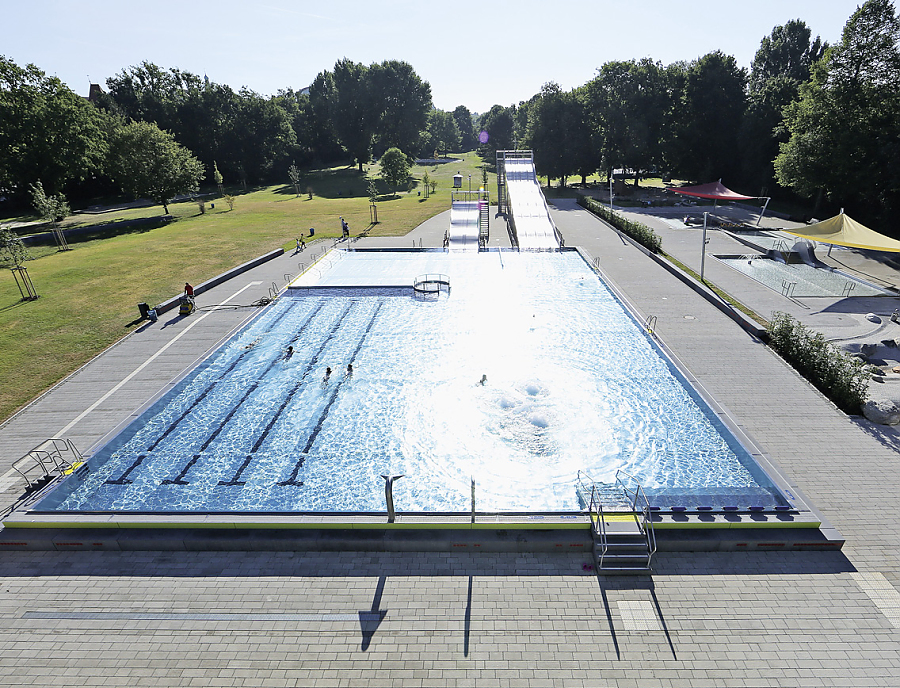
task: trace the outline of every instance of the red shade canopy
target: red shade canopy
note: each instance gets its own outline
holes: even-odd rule
[[[751,200],[759,197],[752,197],[739,194],[725,187],[720,180],[713,183],[689,187],[673,188],[672,190],[679,194],[705,199],[718,200]]]

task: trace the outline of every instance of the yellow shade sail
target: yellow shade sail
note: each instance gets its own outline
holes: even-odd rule
[[[892,252],[900,252],[900,241],[891,238],[876,232],[857,222],[845,214],[841,214],[798,230],[781,230],[790,234],[822,243],[870,250]]]

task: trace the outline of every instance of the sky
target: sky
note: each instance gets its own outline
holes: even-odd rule
[[[0,53],[21,66],[31,62],[50,75],[56,75],[75,92],[86,96],[91,82],[105,86],[106,79],[143,61],[191,72],[238,89],[245,86],[261,94],[274,95],[279,89],[307,87],[317,75],[343,57],[366,64],[393,59],[409,62],[420,77],[430,83],[434,106],[449,111],[462,104],[474,112],[485,112],[494,104],[509,105],[528,99],[552,80],[567,90],[588,82],[605,61],[650,58],[666,64],[692,60],[717,49],[734,56],[740,66],[749,67],[762,38],[791,19],[801,19],[826,42],[838,43],[844,25],[862,0],[755,0],[739,3],[729,0],[617,0],[542,0],[462,2],[425,0],[334,0],[314,3],[306,1],[160,0],[139,3],[115,0],[0,0],[4,28],[0,37]]]

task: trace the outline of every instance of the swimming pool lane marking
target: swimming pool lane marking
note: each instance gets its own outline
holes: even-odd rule
[[[295,480],[304,463],[309,451],[313,445],[334,402],[346,377],[343,377],[337,384],[328,402],[320,415],[314,428],[304,448],[300,453],[300,457],[296,463],[288,480],[276,484],[280,486],[294,485],[302,486],[304,482]],[[355,363],[358,355],[385,301],[380,301],[368,325],[351,357],[351,363]]]
[[[148,447],[147,451],[151,451],[177,427],[177,426],[206,396],[212,389],[234,369],[244,356],[249,353],[249,349],[244,349],[230,366],[217,378],[209,383],[206,389],[190,405],[177,419],[173,421],[167,429]],[[292,342],[296,340],[305,328],[308,323],[321,309],[325,305],[321,302],[299,329],[297,335]],[[277,325],[291,310],[286,308],[273,322],[269,323],[267,327],[271,329]],[[281,358],[276,358],[265,372],[267,372]]]
[[[290,400],[303,383],[309,373],[318,361],[320,356],[339,329],[350,310],[357,302],[351,301],[346,307],[313,357],[306,366],[298,381],[267,425],[262,434],[256,441],[251,451],[231,481],[221,481],[217,484],[225,486],[246,484],[239,480],[243,472],[252,460],[252,453],[257,450]]]
[[[230,411],[200,448],[199,453],[193,456],[183,470],[173,479],[164,480],[161,484],[172,484],[185,485],[190,483],[183,480],[184,476],[200,457],[200,453],[206,450],[213,440],[219,435],[242,405],[256,389],[261,381],[282,358],[276,357],[256,379],[238,402]],[[349,303],[337,319],[329,334],[313,357],[307,364],[297,385],[299,386],[312,368],[313,368],[322,352],[341,325],[345,317],[352,307],[354,303]],[[308,318],[298,333],[298,338],[303,328],[309,324],[324,305],[324,301]]]
[[[314,362],[307,366],[300,378],[288,394],[281,403],[274,415],[270,418],[268,423],[254,444],[250,452],[252,454],[256,453],[269,434],[282,412],[300,388],[313,366]],[[322,345],[322,346],[316,354],[317,361],[328,342],[330,342],[336,331],[335,329]],[[351,304],[340,318],[337,324],[341,324],[352,306],[353,302]]]
[[[163,353],[196,325],[223,306],[217,305],[193,321],[173,338],[122,380],[77,416],[54,435],[60,437],[72,429],[75,425],[126,384]],[[262,281],[252,281],[224,300],[226,304],[251,287],[261,285]]]
[[[125,485],[130,484],[134,481],[129,480],[128,477],[132,471],[140,465],[146,457],[146,454],[140,454],[130,467],[117,479],[109,479],[105,481],[105,484],[116,485]]]
[[[187,410],[166,429],[164,433],[151,444],[146,451],[151,452],[177,425],[215,386],[216,383],[220,381],[234,369],[237,364],[248,351],[244,350],[223,374],[211,383],[203,393],[189,406]],[[117,479],[107,479],[104,484],[117,485],[126,485],[134,482],[128,479],[129,474],[143,462],[147,455],[146,453],[138,456],[134,463]],[[278,323],[291,309],[286,309],[270,326]],[[301,328],[306,326],[308,322],[322,306],[320,305],[307,320]]]

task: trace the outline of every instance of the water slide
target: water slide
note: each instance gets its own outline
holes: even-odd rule
[[[458,201],[454,200],[451,205],[450,226],[448,234],[450,250],[479,251],[479,201]]]
[[[509,201],[520,249],[538,249],[559,248],[559,243],[554,225],[550,217],[549,211],[536,176],[532,158],[505,158],[504,164]]]
[[[792,249],[793,252],[796,252],[804,263],[814,268],[827,268],[831,267],[816,258],[813,244],[807,240],[803,239],[795,243]]]

